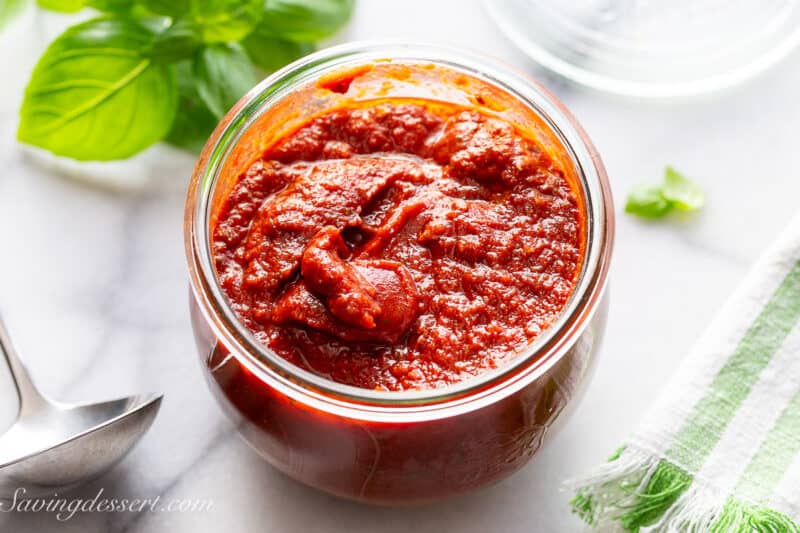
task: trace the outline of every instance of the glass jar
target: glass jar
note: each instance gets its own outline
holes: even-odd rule
[[[604,296],[613,237],[613,207],[606,174],[592,143],[563,105],[537,83],[509,69],[450,50],[407,44],[352,44],[327,49],[307,57],[271,75],[247,94],[225,117],[205,146],[190,183],[185,218],[185,240],[192,289],[191,314],[200,357],[213,392],[246,441],[271,464],[295,479],[325,491],[355,500],[385,504],[404,504],[431,501],[494,483],[522,467],[538,450],[586,384],[603,331],[607,312]],[[457,384],[429,391],[381,392],[339,384],[292,365],[263,345],[240,323],[218,285],[209,243],[215,211],[246,166],[261,155],[269,139],[344,99],[342,91],[316,91],[320,78],[372,64],[384,65],[389,73],[395,65],[436,65],[445,69],[416,69],[385,82],[360,86],[345,97],[357,100],[402,96],[420,96],[480,107],[534,133],[546,149],[561,158],[562,166],[577,185],[586,214],[584,260],[576,289],[558,320],[508,364]]]

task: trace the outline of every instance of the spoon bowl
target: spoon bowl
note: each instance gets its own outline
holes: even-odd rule
[[[18,495],[19,489],[24,488],[24,498],[39,497],[76,486],[96,478],[123,458],[150,427],[160,407],[162,396],[153,394],[138,395],[104,402],[81,405],[71,405],[50,401],[38,392],[12,345],[4,325],[0,318],[0,348],[7,360],[18,391],[20,408],[17,418],[10,428],[0,436],[0,499],[11,499]]]
[[[54,403],[32,416],[20,417],[0,438],[0,499],[11,499],[20,487],[25,489],[24,497],[38,497],[60,490],[64,490],[95,478],[116,464],[130,450],[149,427],[157,414],[161,401],[161,395],[141,395],[93,404],[71,406]]]

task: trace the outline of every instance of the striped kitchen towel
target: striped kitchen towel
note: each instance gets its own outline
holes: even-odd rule
[[[749,533],[753,532],[800,533],[800,219],[796,220],[759,262],[695,346],[637,432],[605,463],[584,479],[574,482],[573,510],[589,525],[605,531]]]

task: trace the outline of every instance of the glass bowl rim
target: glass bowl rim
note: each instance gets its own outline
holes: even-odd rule
[[[749,81],[770,70],[792,54],[800,45],[800,26],[786,33],[770,47],[736,67],[709,75],[674,81],[662,80],[635,80],[591,69],[569,61],[555,54],[550,48],[527,36],[512,24],[496,0],[482,0],[483,7],[489,17],[502,34],[525,55],[551,72],[577,84],[610,94],[653,100],[682,99],[715,93],[733,88]]]

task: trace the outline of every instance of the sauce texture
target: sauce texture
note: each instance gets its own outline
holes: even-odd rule
[[[396,391],[439,388],[481,374],[512,359],[557,319],[576,286],[582,263],[584,228],[582,205],[562,168],[532,139],[501,118],[456,104],[398,98],[355,104],[322,113],[280,139],[243,173],[218,210],[212,236],[213,253],[220,286],[240,318],[262,343],[293,364],[340,383],[378,390]]]

